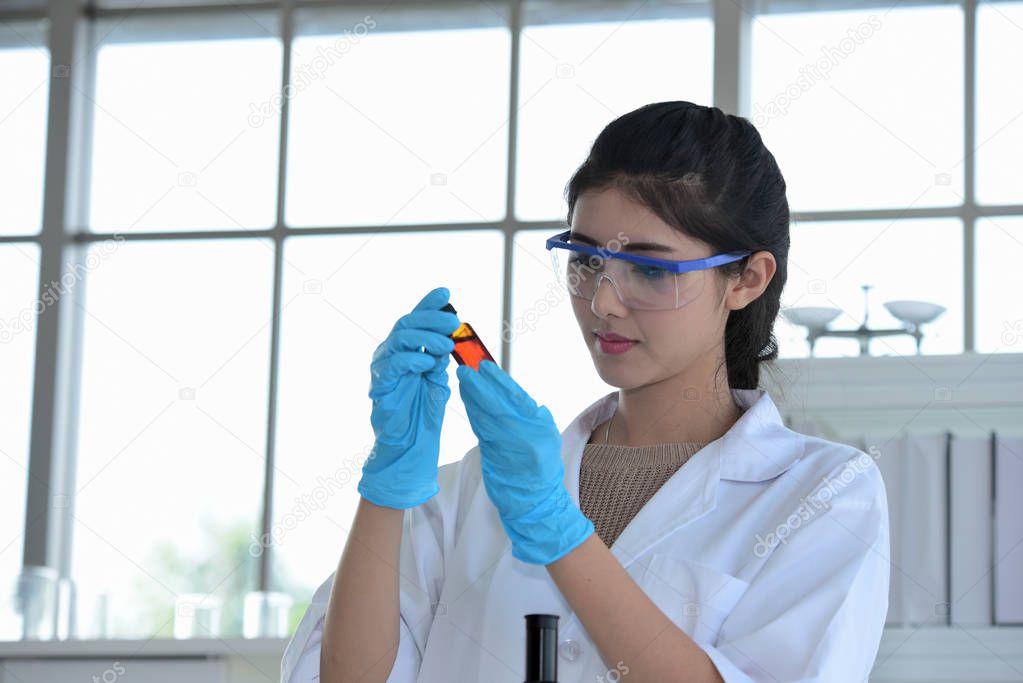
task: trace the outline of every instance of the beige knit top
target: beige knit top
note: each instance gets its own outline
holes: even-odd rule
[[[628,523],[649,499],[686,461],[707,444],[694,442],[678,442],[641,446],[626,446],[603,443],[587,443],[584,447],[579,476],[579,497],[581,510],[593,523],[597,534],[607,546],[611,546]]]

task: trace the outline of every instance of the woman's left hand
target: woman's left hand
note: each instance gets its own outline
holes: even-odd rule
[[[479,363],[479,372],[464,364],[456,369],[460,393],[472,428],[479,440],[483,481],[489,497],[498,510],[504,527],[512,543],[512,555],[523,561],[535,564],[548,564],[562,557],[586,540],[594,531],[594,526],[573,501],[564,485],[564,468],[561,451],[561,434],[546,406],[539,406],[498,364],[485,360]]]

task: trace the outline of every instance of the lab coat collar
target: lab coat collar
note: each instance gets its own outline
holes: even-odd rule
[[[647,501],[618,537],[610,549],[625,567],[667,535],[716,507],[719,480],[758,482],[776,477],[788,469],[803,456],[805,440],[785,426],[773,401],[765,389],[731,389],[732,398],[745,411],[727,432],[698,451]],[[574,419],[562,433],[563,455],[565,462],[565,484],[574,502],[579,505],[579,473],[584,447],[595,427],[611,417],[618,404],[619,392],[615,390],[596,400]]]

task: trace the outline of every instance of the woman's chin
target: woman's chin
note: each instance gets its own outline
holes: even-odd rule
[[[612,387],[623,389],[629,389],[640,386],[645,383],[637,381],[638,374],[636,365],[620,361],[616,359],[610,359],[598,353],[594,358],[594,366],[600,379]]]

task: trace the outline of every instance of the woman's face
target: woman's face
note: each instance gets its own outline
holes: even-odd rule
[[[598,374],[609,385],[625,389],[646,385],[690,371],[692,382],[700,382],[698,368],[716,367],[722,352],[723,334],[729,310],[724,306],[726,291],[719,283],[720,273],[708,269],[704,274],[703,286],[696,298],[680,308],[672,310],[633,310],[624,306],[608,280],[602,280],[592,302],[575,296],[570,297],[575,315]],[[573,237],[579,232],[612,251],[621,245],[643,242],[664,245],[669,251],[642,250],[629,253],[670,260],[688,260],[714,255],[709,245],[683,234],[665,223],[647,208],[629,199],[616,188],[583,193],[576,202],[571,228]],[[598,334],[613,333],[637,342],[623,352],[617,354],[602,348]]]

